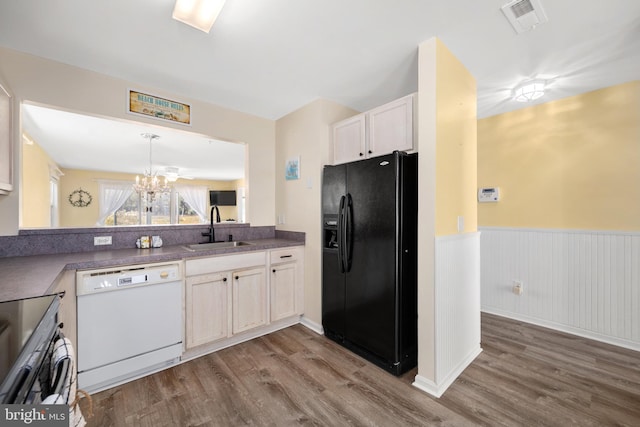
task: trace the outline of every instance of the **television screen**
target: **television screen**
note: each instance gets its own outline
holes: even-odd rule
[[[236,206],[236,190],[229,190],[227,191],[210,191],[210,206]]]

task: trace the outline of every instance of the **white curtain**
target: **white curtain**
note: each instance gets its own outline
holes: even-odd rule
[[[131,182],[113,181],[100,181],[99,184],[99,218],[97,222],[97,226],[104,226],[107,218],[124,204],[133,192],[133,185]]]
[[[207,216],[207,186],[202,186],[176,185],[175,189],[183,199],[198,215],[201,221],[206,222]]]

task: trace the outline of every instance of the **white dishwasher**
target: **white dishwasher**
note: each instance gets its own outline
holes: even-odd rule
[[[96,392],[168,367],[178,361],[182,353],[182,294],[182,282],[180,266],[177,262],[95,270],[77,271],[77,335],[78,386],[88,392]]]

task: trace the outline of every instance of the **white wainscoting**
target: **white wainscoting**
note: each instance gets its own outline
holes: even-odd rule
[[[640,232],[615,232],[501,228],[487,227],[481,229],[481,305],[483,311],[545,326],[640,351]],[[523,293],[519,296],[512,292],[513,280],[523,281]]]
[[[413,385],[439,398],[462,372],[481,352],[480,342],[481,338],[480,319],[480,233],[466,233],[464,234],[440,237],[436,238],[435,255],[435,381],[417,375]]]

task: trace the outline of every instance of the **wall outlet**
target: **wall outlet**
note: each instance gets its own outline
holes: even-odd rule
[[[519,296],[522,295],[523,291],[523,283],[520,281],[514,280],[512,290],[514,294]]]
[[[111,245],[112,243],[112,236],[95,236],[94,239],[94,246],[103,245]]]

